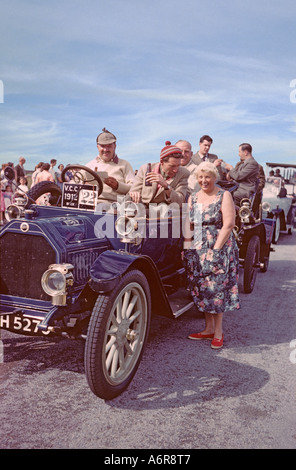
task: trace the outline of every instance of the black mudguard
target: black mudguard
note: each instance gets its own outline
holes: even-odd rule
[[[111,250],[107,250],[98,257],[91,268],[89,285],[92,290],[98,293],[108,293],[116,286],[119,280],[128,270],[137,269],[144,273],[149,283],[151,295],[152,307],[152,312],[166,316],[172,316],[172,310],[168,298],[157,269],[153,261],[150,257],[146,256]]]

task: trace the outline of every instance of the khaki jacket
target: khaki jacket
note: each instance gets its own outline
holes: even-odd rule
[[[164,188],[156,183],[152,183],[152,186],[145,186],[145,176],[147,169],[147,164],[143,164],[140,168],[137,174],[130,190],[131,192],[136,191],[141,192],[141,202],[146,204],[153,203],[164,203],[168,204],[173,203],[177,203],[181,206],[186,197],[188,189],[188,179],[190,174],[188,170],[180,165],[178,171],[173,179],[169,179],[168,182],[172,189],[168,196],[168,191],[165,191]],[[152,163],[151,167],[152,171],[158,171],[159,163]]]

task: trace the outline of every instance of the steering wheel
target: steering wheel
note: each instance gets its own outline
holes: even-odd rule
[[[75,184],[92,184],[93,182],[97,183],[98,189],[98,197],[102,193],[103,189],[103,183],[99,175],[93,170],[83,165],[73,164],[74,165],[69,165],[65,167],[62,171],[61,176],[62,182],[66,182],[66,174],[69,170],[72,174],[72,178]]]

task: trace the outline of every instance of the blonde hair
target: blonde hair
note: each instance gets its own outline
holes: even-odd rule
[[[206,161],[201,163],[197,166],[197,167],[194,173],[194,175],[197,179],[200,172],[210,173],[217,179],[219,179],[219,173],[215,165],[211,162]]]

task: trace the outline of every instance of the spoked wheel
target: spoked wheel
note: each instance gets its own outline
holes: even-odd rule
[[[110,295],[99,295],[93,310],[89,324],[85,348],[85,367],[88,383],[94,394],[104,399],[112,399],[122,393],[128,386],[135,374],[140,363],[148,335],[150,323],[151,311],[150,291],[148,283],[143,273],[137,270],[133,270],[126,273]]]
[[[255,284],[258,269],[260,256],[260,240],[258,236],[254,235],[249,241],[246,253],[244,264],[244,290],[246,293],[250,293],[253,291]]]
[[[61,200],[62,192],[59,186],[53,182],[49,181],[43,181],[38,183],[31,188],[27,193],[28,201],[25,208],[27,208],[33,203],[37,201],[41,196],[45,196],[44,205],[50,205],[55,206],[59,204]]]

